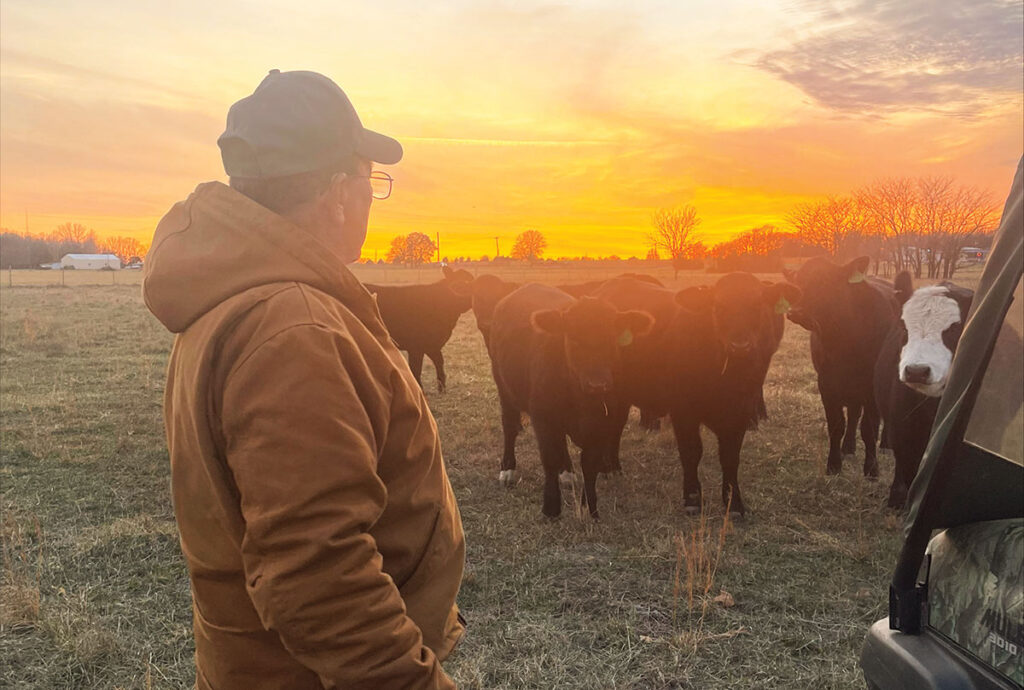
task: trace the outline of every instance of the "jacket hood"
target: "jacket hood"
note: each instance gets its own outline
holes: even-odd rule
[[[187,199],[174,205],[159,223],[144,265],[143,296],[148,309],[172,332],[181,333],[208,311],[224,301],[253,287],[278,282],[297,282],[309,285],[331,295],[343,303],[372,331],[383,332],[374,300],[335,253],[309,233],[220,182],[207,182],[199,185]]]

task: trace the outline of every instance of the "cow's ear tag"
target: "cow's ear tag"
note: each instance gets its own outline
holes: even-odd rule
[[[633,342],[634,338],[632,331],[628,329],[626,329],[619,335],[618,340],[618,346],[623,347],[629,346]]]
[[[864,273],[858,271],[851,275],[848,282],[852,284],[860,283],[865,281],[866,277]]]
[[[783,296],[780,296],[775,304],[774,309],[775,313],[779,315],[783,315],[787,314],[790,310],[791,306],[790,302]]]

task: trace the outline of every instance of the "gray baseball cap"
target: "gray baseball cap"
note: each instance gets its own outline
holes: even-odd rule
[[[349,169],[353,156],[357,155],[382,164],[395,164],[402,158],[403,151],[399,141],[363,127],[348,97],[330,78],[312,71],[282,71],[275,69],[270,71],[253,93],[230,107],[225,131],[218,139],[225,170],[229,176],[247,178],[273,178],[318,170]]]

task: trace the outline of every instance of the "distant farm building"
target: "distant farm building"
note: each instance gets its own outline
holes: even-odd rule
[[[111,254],[77,254],[74,253],[63,256],[60,263],[62,269],[91,270],[119,270],[121,267],[121,262],[118,256]]]

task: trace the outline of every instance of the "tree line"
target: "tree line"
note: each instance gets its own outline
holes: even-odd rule
[[[437,244],[422,232],[414,232],[406,235],[396,236],[392,239],[384,260],[389,263],[412,265],[418,265],[432,262],[439,251]],[[514,259],[532,261],[541,259],[547,246],[547,240],[541,232],[535,229],[529,229],[519,234],[514,242],[510,257]]]
[[[806,255],[808,251],[827,254],[840,259],[866,254],[874,258],[875,273],[908,270],[917,277],[952,278],[964,248],[973,243],[987,244],[999,220],[999,209],[987,191],[959,184],[951,177],[902,177],[876,181],[844,196],[834,196],[797,206],[786,215],[787,230],[766,224],[745,231],[728,241],[707,248],[697,232],[701,220],[692,204],[658,210],[651,219],[655,230],[648,237],[652,255],[666,255],[678,269],[710,261],[727,270],[778,270],[771,264],[781,264],[781,257]]]
[[[52,232],[39,234],[19,233],[0,228],[0,268],[39,268],[43,265],[55,263],[68,253],[94,254],[98,253],[115,254],[124,265],[142,259],[148,250],[147,246],[135,238],[122,236],[101,238],[92,230],[78,223],[69,222],[57,226]]]

